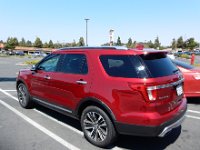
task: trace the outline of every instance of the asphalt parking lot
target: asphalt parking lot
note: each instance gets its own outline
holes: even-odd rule
[[[75,149],[92,150],[101,149],[92,145],[85,140],[78,121],[45,108],[41,106],[37,106],[33,109],[24,109],[20,107],[17,100],[17,96],[15,88],[15,82],[18,70],[21,68],[25,68],[30,67],[22,65],[22,63],[29,58],[7,57],[0,57],[0,150],[54,150]],[[200,123],[200,98],[188,99],[188,109],[185,120],[181,126],[163,138],[152,138],[131,136],[121,135],[116,143],[109,149],[130,149],[139,150],[143,149],[154,150],[160,150],[164,149],[171,150],[200,150],[200,129],[199,131]]]

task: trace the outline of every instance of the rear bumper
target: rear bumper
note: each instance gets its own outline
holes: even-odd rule
[[[185,118],[185,114],[187,109],[183,110],[181,110],[177,116],[166,122],[158,126],[143,126],[135,125],[125,124],[117,122],[115,122],[115,124],[117,131],[121,134],[133,135],[138,136],[156,136],[163,137],[169,132],[173,129],[179,126],[180,126],[184,119]]]

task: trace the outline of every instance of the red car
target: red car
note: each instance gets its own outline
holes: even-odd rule
[[[181,61],[177,60],[172,60],[178,67],[181,71],[182,72],[185,79],[184,84],[184,93],[186,97],[200,97],[200,69],[195,69],[195,67],[193,67],[193,66]]]
[[[18,76],[16,85],[18,94],[19,102],[22,107],[27,108],[32,107],[34,102],[38,103],[52,109],[80,120],[83,132],[87,140],[93,144],[100,147],[106,147],[115,141],[118,133],[123,134],[128,134],[142,136],[158,136],[162,137],[174,128],[178,127],[183,120],[186,110],[186,100],[183,96],[183,78],[181,73],[178,69],[166,55],[166,52],[154,50],[149,51],[141,50],[136,50],[114,47],[80,47],[78,48],[65,48],[54,52],[46,57],[30,70],[21,70]]]

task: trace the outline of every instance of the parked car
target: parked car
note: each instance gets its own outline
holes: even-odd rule
[[[20,56],[24,56],[26,54],[22,51],[16,51],[15,54]]]
[[[180,56],[185,53],[183,52],[185,51],[180,50],[175,53],[174,54],[174,55],[179,57]]]
[[[198,50],[194,50],[193,53],[196,55],[200,55],[200,50],[196,49]]]
[[[181,61],[177,60],[172,60],[178,67],[180,69],[183,74],[185,80],[184,83],[184,92],[186,97],[200,97],[200,69],[197,69],[193,66]]]
[[[115,141],[118,134],[127,134],[141,136],[157,136],[162,137],[180,125],[183,120],[186,110],[186,100],[183,96],[183,78],[181,73],[178,69],[166,55],[166,51],[150,50],[123,49],[116,47],[79,47],[77,48],[64,48],[51,53],[30,70],[20,70],[16,84],[19,102],[23,108],[32,108],[34,103],[38,103],[52,109],[80,120],[81,125],[85,138],[94,145],[101,147],[106,147]]]
[[[43,57],[47,56],[47,54],[41,51],[36,51],[31,55],[34,57]]]

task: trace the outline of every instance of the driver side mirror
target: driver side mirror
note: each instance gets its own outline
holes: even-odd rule
[[[31,70],[32,71],[36,71],[37,70],[35,65],[32,65]]]

